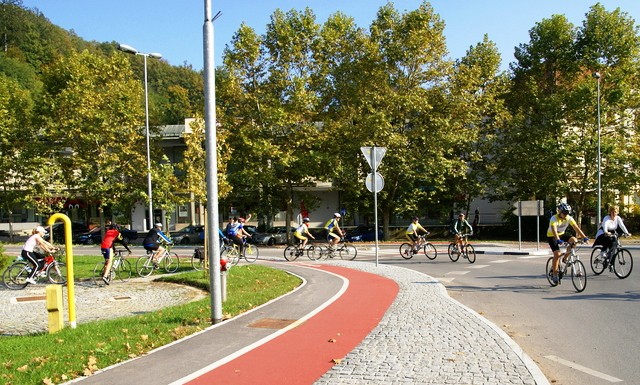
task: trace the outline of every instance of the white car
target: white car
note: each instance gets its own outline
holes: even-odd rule
[[[277,244],[285,244],[287,241],[287,237],[286,232],[284,226],[278,226],[268,229],[267,231],[263,232],[256,233],[252,235],[252,239],[253,243],[267,245],[271,246]],[[290,230],[290,239],[293,238],[293,233],[296,229],[292,227]]]

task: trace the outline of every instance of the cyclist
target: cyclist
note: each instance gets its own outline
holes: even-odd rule
[[[455,242],[457,247],[460,252],[463,248],[463,239],[465,235],[473,235],[473,228],[465,218],[465,214],[461,212],[458,214],[458,218],[452,222],[451,232],[455,235]]]
[[[250,234],[243,228],[244,224],[247,220],[244,218],[238,218],[236,222],[234,222],[233,226],[229,227],[227,233],[227,237],[231,239],[233,243],[237,245],[239,249],[239,255],[242,256],[244,247],[244,237],[250,237]],[[251,218],[250,214],[247,218]]]
[[[160,239],[170,245],[172,242],[170,238],[162,232],[162,223],[156,223],[154,228],[150,229],[147,235],[143,241],[143,247],[148,251],[152,251],[152,261],[154,268],[158,268],[158,264],[157,260],[158,256],[163,254],[165,250],[159,242]]]
[[[414,254],[417,252],[417,248],[418,236],[423,234],[427,234],[429,232],[419,223],[419,219],[416,215],[412,220],[405,233],[406,237],[412,242],[412,250]]]
[[[332,250],[337,244],[344,235],[343,231],[340,228],[338,223],[342,216],[338,213],[334,213],[333,218],[325,223],[324,227],[326,238],[329,243],[329,249]]]
[[[294,236],[298,239],[302,241],[301,249],[305,248],[308,241],[308,237],[304,236],[307,235],[310,237],[315,240],[315,237],[309,232],[308,228],[310,220],[308,217],[304,217],[306,218],[303,218],[303,223],[295,229]]]
[[[113,251],[116,249],[114,244],[116,241],[122,244],[131,256],[131,251],[129,248],[127,243],[121,235],[119,226],[117,224],[113,224],[109,221],[107,222],[105,234],[101,244],[101,252],[105,260],[105,261],[102,279],[108,286],[110,282],[110,271],[113,259]]]
[[[613,245],[613,241],[610,235],[614,233],[619,229],[627,236],[631,235],[624,224],[623,219],[618,215],[619,207],[615,205],[609,206],[609,214],[603,218],[601,225],[597,232],[595,241],[593,246],[600,245],[602,246],[602,255],[606,255],[608,251]],[[608,259],[604,259],[603,265],[606,269],[608,265]]]
[[[553,272],[551,278],[555,285],[559,283],[558,277],[559,261],[562,254],[559,247],[563,242],[568,242],[568,246],[565,254],[562,261],[565,262],[576,243],[577,239],[569,234],[564,233],[570,224],[577,234],[582,238],[586,243],[589,239],[582,231],[572,216],[570,216],[571,210],[571,206],[563,202],[557,206],[557,213],[550,218],[549,226],[547,232],[548,243],[553,253]]]
[[[21,253],[22,258],[31,263],[33,267],[26,282],[30,284],[36,284],[35,277],[40,267],[38,260],[38,256],[34,251],[37,246],[49,253],[53,253],[56,249],[52,244],[43,239],[43,237],[46,232],[42,226],[38,226],[32,231],[32,235],[27,240],[23,246]]]

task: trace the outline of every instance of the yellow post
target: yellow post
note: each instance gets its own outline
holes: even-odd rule
[[[48,225],[51,225],[58,220],[62,220],[64,223],[66,261],[67,271],[68,304],[68,319],[71,328],[76,328],[75,294],[74,283],[74,274],[73,251],[72,243],[71,221],[65,214],[60,213],[56,213],[49,218]]]
[[[46,286],[46,303],[48,314],[48,322],[49,334],[54,333],[64,328],[63,313],[63,309],[62,290],[61,286],[52,284]]]

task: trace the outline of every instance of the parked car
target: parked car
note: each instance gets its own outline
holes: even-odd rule
[[[265,244],[271,246],[277,244],[285,244],[287,241],[286,228],[283,226],[280,226],[271,228],[264,232],[260,232],[252,234],[252,239],[253,243],[258,244]],[[293,238],[293,232],[296,230],[292,226],[289,231],[290,231],[290,238]]]
[[[53,238],[53,242],[61,244],[65,242],[64,235],[65,237],[65,232],[64,223],[57,223],[53,224],[52,228]],[[71,222],[71,229],[72,241],[81,234],[88,232],[89,228],[85,224],[77,222]],[[49,232],[49,228],[48,226],[44,228],[48,231],[43,238],[48,241],[50,241],[51,235]]]
[[[170,236],[174,243],[183,245],[190,244],[199,244],[203,243],[204,237],[204,225],[190,225],[178,231],[170,233]]]
[[[361,225],[351,229],[346,229],[346,240],[352,242],[366,242],[375,241],[375,226],[367,226]],[[382,229],[378,228],[378,240],[383,240],[384,236]]]
[[[87,232],[81,234],[76,238],[74,239],[74,243],[87,245],[98,244],[102,243],[102,236],[99,225]],[[124,228],[120,229],[123,239],[129,243],[134,240],[138,239],[138,235],[137,231]]]

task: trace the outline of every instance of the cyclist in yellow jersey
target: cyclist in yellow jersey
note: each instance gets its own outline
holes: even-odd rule
[[[553,254],[553,268],[552,281],[556,284],[559,282],[558,277],[559,261],[562,254],[559,247],[563,242],[568,242],[568,246],[565,254],[562,261],[565,262],[570,253],[571,249],[576,243],[577,239],[569,234],[564,233],[570,224],[577,234],[586,242],[589,240],[580,228],[574,218],[570,216],[571,210],[571,206],[565,203],[560,203],[557,208],[557,214],[551,217],[547,232],[548,242]]]
[[[297,239],[301,240],[302,242],[301,248],[304,249],[308,241],[308,238],[304,235],[307,235],[313,239],[315,240],[315,237],[309,232],[308,228],[310,220],[310,219],[306,217],[304,218],[303,219],[303,223],[295,230],[294,235]]]
[[[406,237],[412,242],[413,249],[415,250],[418,240],[418,236],[423,234],[427,234],[428,232],[419,222],[419,217],[413,217],[411,223],[408,227],[405,233]]]
[[[324,226],[327,241],[329,242],[329,247],[334,248],[340,240],[344,234],[340,228],[338,223],[341,217],[340,213],[334,213],[333,218],[326,222]]]

